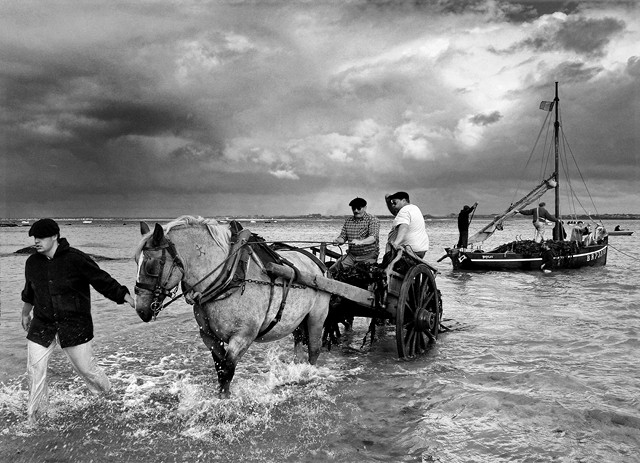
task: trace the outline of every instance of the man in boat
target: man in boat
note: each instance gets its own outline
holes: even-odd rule
[[[329,270],[330,274],[335,277],[340,272],[354,266],[357,262],[376,263],[379,255],[379,237],[380,223],[378,218],[372,215],[367,213],[367,200],[356,196],[349,204],[352,210],[353,216],[346,219],[339,236],[334,240],[334,244],[339,245],[348,243],[349,247],[347,253],[345,254],[333,264]]]
[[[542,242],[544,239],[545,225],[545,221],[550,221],[556,223],[556,224],[560,222],[557,218],[550,214],[545,208],[546,202],[540,202],[538,207],[527,210],[520,211],[516,210],[515,212],[523,215],[531,215],[533,220],[533,224],[536,230],[536,234],[533,240],[538,243]]]
[[[34,237],[37,252],[28,258],[25,265],[25,285],[20,297],[23,301],[22,326],[27,333],[27,369],[30,393],[27,408],[28,424],[36,424],[39,416],[44,412],[48,403],[47,371],[49,359],[56,345],[60,344],[77,373],[83,378],[90,391],[95,394],[108,392],[111,386],[108,377],[97,364],[92,352],[93,325],[91,314],[90,285],[104,296],[120,305],[126,302],[133,308],[135,303],[127,288],[121,285],[84,253],[70,246],[66,238],[61,238],[58,224],[53,219],[42,219],[35,222],[29,230],[29,235]]]
[[[472,206],[465,205],[458,215],[458,221],[459,239],[456,248],[466,248],[468,244],[468,233],[470,222],[470,216],[476,208],[478,204],[476,201]]]
[[[583,221],[578,221],[573,227],[571,232],[570,241],[575,242],[582,245],[583,240],[583,236],[586,232],[588,235],[589,231],[588,228],[585,227]]]
[[[408,193],[401,191],[387,196],[388,203],[395,213],[395,217],[393,222],[391,231],[388,239],[387,248],[399,249],[403,246],[407,246],[411,248],[413,252],[422,258],[429,249],[429,239],[426,230],[424,217],[420,209],[415,205],[410,203],[410,199]]]

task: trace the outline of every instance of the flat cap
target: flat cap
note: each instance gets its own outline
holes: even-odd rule
[[[46,219],[41,219],[35,222],[31,227],[28,234],[36,238],[44,238],[49,237],[55,235],[59,235],[60,229],[58,225],[54,220],[49,218],[44,218]]]
[[[353,208],[367,207],[367,202],[364,198],[357,197],[350,201],[349,206]]]
[[[388,197],[389,200],[404,200],[402,199],[409,201],[409,195],[408,193],[403,191],[399,191],[389,196]]]

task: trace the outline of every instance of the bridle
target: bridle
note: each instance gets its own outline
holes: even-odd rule
[[[174,269],[178,268],[184,275],[184,265],[177,253],[175,246],[169,239],[165,237],[160,245],[153,247],[143,247],[142,252],[147,251],[162,251],[161,257],[148,260],[146,266],[141,262],[141,269],[146,275],[155,279],[153,283],[149,284],[136,281],[135,288],[136,295],[139,290],[151,292],[153,295],[153,299],[150,305],[154,321],[163,307],[162,302],[165,297],[173,295],[177,289],[177,284],[174,289],[167,289],[166,285],[172,276]],[[172,257],[172,262],[170,270],[165,281],[161,281],[168,254]],[[155,263],[159,260],[159,267],[156,269]],[[150,270],[146,269],[150,266]]]

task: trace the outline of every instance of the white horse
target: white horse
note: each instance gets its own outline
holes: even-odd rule
[[[329,294],[284,279],[269,276],[264,270],[264,263],[255,250],[260,245],[247,229],[238,235],[239,242],[233,243],[230,225],[220,224],[214,220],[182,216],[163,227],[156,223],[153,233],[145,222],[141,222],[142,239],[136,252],[138,267],[136,286],[136,310],[143,321],[147,322],[156,316],[162,308],[163,301],[180,282],[187,300],[194,303],[194,314],[200,329],[200,336],[211,352],[215,363],[221,396],[227,397],[237,363],[252,343],[274,341],[294,333],[294,348],[297,359],[304,333],[308,344],[308,361],[315,365],[320,352],[322,328],[328,311]],[[297,270],[321,276],[324,271],[322,264],[307,252],[294,248],[277,251],[273,257],[282,259]]]

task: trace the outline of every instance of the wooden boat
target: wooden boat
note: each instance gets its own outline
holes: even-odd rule
[[[635,232],[631,230],[612,230],[614,231],[609,231],[608,234],[610,236],[630,236]]]
[[[518,211],[542,197],[546,191],[553,189],[555,193],[555,217],[561,219],[559,170],[560,166],[560,133],[558,83],[555,82],[555,97],[553,102],[542,101],[540,108],[548,112],[544,124],[551,124],[550,114],[555,108],[555,120],[553,126],[554,140],[553,161],[554,172],[547,176],[531,191],[518,201],[514,202],[500,215],[495,217],[493,221],[469,238],[467,248],[445,248],[446,254],[440,260],[449,257],[455,269],[468,270],[494,270],[517,271],[540,270],[543,263],[543,253],[542,244],[529,240],[519,240],[504,244],[488,252],[482,250],[482,243],[497,231],[503,229],[503,223],[515,215]],[[597,225],[593,236],[588,236],[584,240],[564,241],[566,233],[561,223],[557,223],[554,228],[554,239],[545,242],[554,254],[552,264],[545,265],[545,269],[567,269],[602,266],[606,264],[608,247],[607,234],[603,225]],[[563,146],[566,145],[566,138],[562,136]],[[562,166],[566,168],[569,163],[563,161]],[[565,178],[569,179],[569,173],[565,171]],[[572,185],[567,181],[567,187]]]

